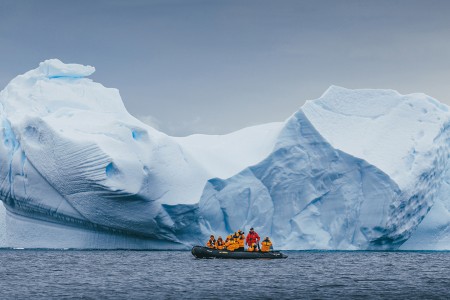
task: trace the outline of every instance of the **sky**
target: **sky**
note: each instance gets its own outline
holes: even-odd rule
[[[0,0],[0,90],[14,77],[38,66],[39,62],[51,58],[57,58],[67,63],[77,63],[95,66],[97,71],[90,77],[106,86],[119,89],[127,110],[139,119],[170,135],[183,136],[194,133],[225,134],[248,126],[277,121],[283,121],[298,110],[306,100],[318,98],[331,84],[351,88],[381,88],[394,89],[404,94],[422,92],[450,105],[450,1],[348,0],[269,1],[173,0],[88,0],[67,1],[39,0]]]

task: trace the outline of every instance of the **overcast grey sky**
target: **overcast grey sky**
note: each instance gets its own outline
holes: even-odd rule
[[[92,78],[108,87],[118,88],[130,113],[154,124],[170,135],[185,135],[198,132],[222,134],[248,126],[273,121],[282,121],[298,110],[305,100],[318,98],[331,84],[352,88],[393,88],[403,93],[424,92],[450,105],[450,1],[425,0],[421,1],[363,1],[314,0],[306,1],[265,1],[173,0],[163,1],[123,0],[32,1],[0,0],[0,90],[14,77],[38,66],[39,62],[49,58],[58,58],[65,62],[94,65],[97,70]]]

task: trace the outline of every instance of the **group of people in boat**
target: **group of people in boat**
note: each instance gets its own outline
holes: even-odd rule
[[[225,242],[220,235],[217,239],[211,234],[210,238],[206,244],[207,247],[211,249],[223,250],[234,251],[244,251],[254,252],[259,251],[264,252],[268,252],[272,250],[272,243],[269,237],[265,237],[259,246],[260,236],[254,230],[254,228],[250,228],[249,232],[246,237],[243,231],[239,230],[233,234],[227,235]],[[247,249],[245,250],[245,245],[247,245]]]

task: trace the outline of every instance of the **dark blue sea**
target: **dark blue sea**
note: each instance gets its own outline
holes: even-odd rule
[[[394,299],[450,299],[450,252],[323,252],[319,251],[285,252],[290,256],[284,260],[225,260],[213,259],[209,260],[195,259],[188,251],[134,251],[14,250],[5,249],[0,251],[0,299],[210,299]]]

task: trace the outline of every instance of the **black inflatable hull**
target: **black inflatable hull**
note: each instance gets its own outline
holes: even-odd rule
[[[198,246],[194,246],[191,251],[193,255],[197,258],[209,258],[232,259],[284,259],[288,257],[282,253],[277,251],[265,252],[254,252],[240,251],[238,252],[223,250],[210,249],[206,247]]]

